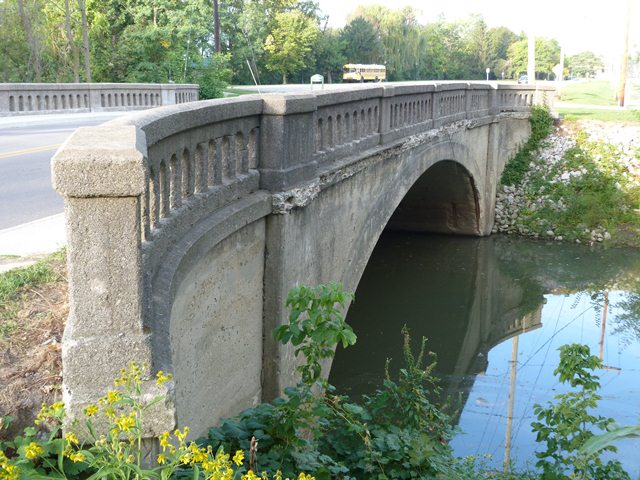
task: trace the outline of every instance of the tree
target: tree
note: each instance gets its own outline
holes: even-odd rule
[[[316,67],[317,71],[322,73],[326,78],[328,83],[333,83],[333,73],[340,72],[343,66],[346,62],[346,58],[344,52],[346,44],[341,38],[337,30],[330,28],[325,28],[317,37],[314,49],[315,55]]]
[[[315,20],[305,15],[300,11],[292,11],[290,12],[282,12],[275,15],[274,26],[271,32],[265,40],[264,48],[267,55],[266,64],[267,68],[282,75],[283,84],[287,84],[287,76],[310,64],[312,48],[318,34],[318,26]]]
[[[373,64],[382,63],[383,59],[383,52],[384,48],[372,24],[368,21],[361,17],[356,17],[348,24],[344,28],[340,36],[340,38],[345,45],[344,55],[347,63],[356,63]]]
[[[536,77],[548,78],[552,72],[552,68],[559,63],[560,55],[560,46],[556,39],[548,39],[536,37],[535,42]],[[527,62],[528,42],[526,37],[512,44],[508,49],[509,59],[511,67],[510,75],[512,78],[527,71]]]
[[[34,20],[37,20],[37,15],[35,2],[31,5],[25,4],[25,0],[18,0],[18,11],[25,33],[29,50],[28,64],[32,72],[33,78],[36,83],[42,81],[42,44],[37,29],[34,25]]]
[[[566,66],[570,69],[572,76],[583,77],[593,77],[604,68],[604,63],[602,57],[596,55],[592,52],[588,51],[584,51],[566,58]]]

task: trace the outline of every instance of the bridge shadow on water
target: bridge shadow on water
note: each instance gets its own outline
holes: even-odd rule
[[[636,384],[640,373],[635,366],[640,352],[640,297],[636,278],[640,269],[640,252],[619,249],[592,249],[579,245],[563,245],[531,240],[496,237],[480,238],[386,231],[381,237],[366,268],[347,316],[358,337],[357,345],[346,350],[338,349],[329,380],[340,392],[358,396],[370,392],[383,381],[386,358],[392,358],[391,372],[403,367],[401,326],[409,326],[414,347],[418,349],[421,336],[428,337],[428,349],[437,354],[436,374],[440,377],[443,390],[440,402],[448,401],[455,420],[469,435],[453,444],[458,454],[476,454],[504,448],[506,405],[506,391],[512,342],[507,340],[522,336],[521,350],[517,358],[518,386],[514,421],[520,433],[520,445],[514,438],[514,449],[529,459],[536,443],[524,433],[530,421],[532,403],[549,401],[558,390],[552,372],[557,362],[558,344],[574,341],[590,344],[593,355],[598,353],[599,341],[611,355],[603,360],[616,365],[604,374],[612,377],[602,384]],[[615,410],[611,416],[625,411],[620,423],[633,423],[638,413],[617,404],[640,396],[640,389],[626,393],[613,391],[603,407]],[[566,318],[555,317],[557,310],[544,310],[561,304]],[[609,310],[609,321],[606,339],[603,313]],[[487,425],[493,425],[489,431],[496,431],[496,438],[487,439]],[[628,469],[640,469],[632,455]],[[507,352],[497,361],[497,350]],[[534,339],[535,345],[528,346],[527,339]]]

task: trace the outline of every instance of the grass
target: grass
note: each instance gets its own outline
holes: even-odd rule
[[[30,266],[11,270],[0,274],[0,419],[6,415],[14,419],[7,430],[0,428],[0,438],[13,435],[32,423],[43,402],[49,404],[59,399],[61,378],[61,354],[60,347],[65,320],[68,315],[66,267],[66,251],[63,249]]]
[[[609,81],[601,80],[586,80],[584,81],[576,81],[564,83],[561,91],[560,100],[564,102],[605,106],[616,106],[615,89]]]
[[[11,270],[0,274],[0,304],[5,304],[10,300],[14,300],[21,290],[27,287],[32,288],[57,280],[59,276],[53,267],[53,263],[63,261],[66,256],[66,251],[63,249],[50,255],[44,259],[30,266]],[[0,314],[0,321],[2,316]]]
[[[616,110],[580,108],[571,108],[563,107],[561,108],[556,108],[562,119],[569,121],[586,120],[595,120],[612,122],[635,123],[640,123],[640,110]]]
[[[233,87],[228,87],[225,91],[225,96],[229,97],[245,95],[251,95],[259,93],[257,91],[249,90]]]

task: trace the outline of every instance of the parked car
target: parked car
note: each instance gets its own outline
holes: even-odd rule
[[[528,76],[526,75],[521,75],[518,80],[518,84],[528,84]]]

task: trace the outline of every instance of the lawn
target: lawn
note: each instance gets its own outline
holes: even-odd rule
[[[573,121],[580,120],[594,120],[629,123],[640,123],[640,110],[618,110],[579,108],[563,107],[559,107],[555,109],[563,120]]]
[[[603,80],[579,80],[577,81],[563,82],[562,90],[559,100],[564,102],[605,106],[616,106],[615,90],[613,86],[609,81]]]

